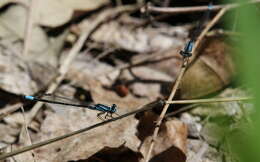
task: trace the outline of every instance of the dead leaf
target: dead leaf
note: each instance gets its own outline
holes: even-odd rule
[[[115,103],[119,108],[119,114],[130,110],[133,108],[135,108],[145,104],[145,103],[150,102],[146,99],[143,99],[137,98],[130,94],[125,97],[120,97],[116,92],[111,89],[103,87],[103,85],[108,85],[114,83],[109,79],[111,78],[106,78],[106,76],[102,77],[99,77],[100,72],[108,71],[109,69],[113,69],[113,67],[98,61],[91,61],[92,59],[87,56],[79,56],[74,62],[71,66],[71,67],[66,78],[70,80],[73,80],[75,84],[81,87],[82,87],[86,90],[90,90],[91,96],[95,103],[101,103],[109,105],[111,105]]]
[[[145,52],[149,53],[150,52],[166,50],[170,48],[175,48],[183,44],[185,39],[188,35],[187,31],[188,29],[182,26],[178,27],[163,26],[160,28],[153,28],[149,27],[145,28],[134,28],[134,25],[125,24],[121,24],[117,21],[112,21],[103,25],[96,31],[95,30],[94,34],[90,37],[97,42],[105,43],[117,48],[125,49],[130,51],[142,53]],[[85,29],[90,25],[88,25],[93,20],[89,20],[84,21],[80,26],[81,30]]]
[[[181,83],[180,87],[181,99],[189,99],[201,97],[220,90],[229,84],[235,74],[234,63],[231,56],[230,52],[230,48],[222,39],[213,38],[206,41],[208,43],[207,48],[205,48],[200,57],[189,67],[184,76]]]
[[[31,78],[28,72],[28,68],[25,62],[15,55],[9,53],[9,54],[0,53],[0,88],[6,91],[16,94],[32,94],[38,91],[37,85],[36,84]]]
[[[161,128],[159,132],[158,136],[155,141],[155,146],[152,153],[152,159],[150,160],[158,161],[158,160],[162,161],[177,162],[185,161],[186,157],[185,155],[187,150],[186,151],[187,130],[187,126],[183,123],[180,121],[176,120],[166,121],[165,123]],[[148,151],[151,141],[151,136],[150,136],[144,140],[141,146],[140,151],[144,156]]]
[[[36,156],[40,158],[39,161],[64,161],[86,159],[101,150],[105,147],[111,147],[115,148],[119,147],[124,144],[125,147],[129,148],[134,151],[137,151],[137,148],[140,142],[136,136],[136,126],[138,122],[134,117],[129,117],[119,121],[108,124],[74,137],[69,138],[38,149],[36,151]],[[97,112],[92,110],[84,109],[66,109],[67,111],[62,114],[55,114],[53,113],[48,115],[42,126],[41,131],[38,135],[38,141],[41,141],[63,135],[69,132],[77,130],[94,124],[101,121],[97,117]]]
[[[121,77],[119,78],[124,80],[125,84],[127,84],[129,88],[134,95],[146,98],[150,101],[153,101],[165,95],[164,92],[164,88],[168,86],[173,80],[173,78],[165,73],[158,70],[147,67],[139,66],[141,67],[136,67],[129,70],[124,70],[120,76]]]
[[[31,39],[30,43],[29,50],[26,57],[23,57],[24,60],[29,60],[29,62],[37,61],[40,63],[49,64],[54,67],[57,66],[58,61],[57,59],[57,55],[62,47],[66,36],[66,32],[64,32],[55,37],[51,37],[49,38],[43,28],[38,25],[34,24],[34,25],[31,31],[31,36],[30,34]],[[0,37],[5,41],[4,45],[6,48],[10,48],[10,50],[15,50],[16,55],[21,55],[22,51],[22,45],[21,40],[24,40],[28,12],[26,8],[22,6],[18,5],[12,5],[4,12],[0,16]]]
[[[46,0],[42,1],[38,1],[38,7],[37,14],[35,18],[36,22],[37,22],[41,25],[51,27],[57,27],[62,25],[66,23],[71,20],[74,11],[79,10],[87,12],[94,10],[104,5],[109,3],[109,0],[94,0],[96,1],[90,0],[76,0],[78,1],[70,0]]]
[[[1,141],[0,142],[9,143],[14,143],[16,139],[15,135],[16,137],[19,134],[20,130],[21,129],[18,129],[9,125],[1,124],[0,125],[0,137]]]
[[[19,41],[24,38],[26,26],[27,18],[27,11],[24,6],[14,5],[8,8],[5,12],[0,15],[0,36],[4,39],[10,39],[10,37],[14,40]],[[43,30],[39,26],[35,25],[33,29],[31,34],[32,38],[30,51],[37,53],[41,52],[47,49],[49,45],[47,36]]]

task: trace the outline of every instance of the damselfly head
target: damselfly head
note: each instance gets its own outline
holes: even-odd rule
[[[116,109],[117,105],[116,104],[112,104],[111,108],[111,112],[114,113],[116,112]]]
[[[187,43],[184,48],[184,49],[180,51],[180,54],[184,57],[191,57],[192,55],[192,51],[194,42],[195,41],[191,40],[188,42]]]

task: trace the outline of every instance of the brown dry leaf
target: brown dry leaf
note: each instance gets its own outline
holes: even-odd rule
[[[180,97],[183,99],[189,99],[201,97],[217,91],[223,88],[230,83],[232,79],[235,74],[235,70],[234,63],[230,54],[230,47],[222,40],[218,38],[212,38],[206,41],[206,48],[202,51],[200,56],[194,63],[190,65],[183,78],[180,87]],[[168,50],[164,52],[159,52],[158,55],[155,55],[154,59],[149,60],[161,60],[152,64],[148,64],[147,66],[164,72],[168,74],[175,79],[179,72],[181,67],[182,60],[179,54],[181,47],[180,45],[178,48],[173,48]],[[139,55],[133,59],[138,60],[142,57],[148,57],[144,55]],[[168,95],[172,85],[170,83],[166,89],[168,89]]]
[[[166,122],[162,125],[160,130],[158,136],[155,141],[155,146],[152,153],[152,157],[151,161],[180,162],[184,162],[186,158],[185,153],[186,155],[186,151],[187,131],[187,126],[182,122],[178,120],[172,120]],[[151,141],[151,136],[150,136],[144,140],[141,146],[140,151],[144,156],[147,152],[149,148]]]
[[[171,48],[175,48],[183,44],[185,39],[188,34],[188,27],[182,27],[184,26],[178,27],[163,26],[160,28],[153,28],[149,27],[145,28],[134,28],[134,25],[125,24],[125,25],[121,24],[117,21],[112,21],[103,25],[92,35],[92,39],[98,42],[109,44],[114,47],[124,49],[135,52],[149,52],[165,50]],[[93,20],[85,20],[80,27],[82,30],[88,28],[89,24]]]
[[[37,22],[42,25],[50,27],[57,27],[62,25],[66,23],[71,20],[72,14],[73,16],[74,11],[79,10],[87,12],[94,10],[104,5],[109,3],[109,0],[75,0],[45,0],[43,1],[38,1],[38,5],[37,14],[35,18],[36,22]]]
[[[228,85],[231,81],[235,73],[234,64],[230,52],[230,48],[223,40],[215,38],[207,39],[207,47],[202,51],[202,55],[189,67],[184,76],[181,83],[180,87],[181,99],[189,99],[201,97],[217,91],[223,88]]]
[[[137,151],[137,147],[139,146],[140,142],[136,136],[136,128],[138,121],[133,117],[129,117],[119,121],[108,124],[94,129],[85,133],[49,145],[38,149],[35,152],[37,161],[64,161],[86,159],[101,150],[105,147],[112,147],[116,148],[122,145],[134,151]],[[49,113],[46,118],[42,125],[41,131],[38,135],[39,138],[38,141],[41,141],[52,138],[95,124],[101,120],[97,118],[97,112],[92,110],[84,109],[66,109],[63,114]]]
[[[158,70],[147,67],[142,66],[140,67],[136,67],[129,70],[124,70],[121,76],[119,77],[122,79],[126,82],[126,85],[128,83],[129,88],[134,95],[140,96],[146,98],[150,101],[153,101],[163,96],[163,89],[169,85],[173,80],[173,78],[166,74]]]

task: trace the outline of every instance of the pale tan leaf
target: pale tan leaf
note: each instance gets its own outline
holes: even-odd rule
[[[68,22],[71,18],[75,10],[82,10],[86,12],[94,10],[103,5],[109,3],[109,1],[107,0],[94,0],[96,1],[90,0],[45,0],[43,1],[38,1],[38,10],[36,18],[35,16],[35,21],[42,25],[51,27],[55,27],[60,26]]]

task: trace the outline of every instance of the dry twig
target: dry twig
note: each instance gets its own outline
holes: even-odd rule
[[[0,111],[0,120],[1,120],[5,117],[18,110],[23,105],[21,103],[17,103],[17,104],[12,105],[4,108],[4,109]]]
[[[197,12],[201,12],[207,10],[208,10],[208,6],[204,6],[188,7],[156,7],[149,5],[145,7],[148,11],[149,12],[160,13],[175,14],[186,13]],[[253,0],[255,1],[251,1],[244,3],[237,3],[222,5],[213,5],[211,10],[216,11],[225,8],[234,8],[241,7],[242,5],[258,3],[260,2],[260,0]]]
[[[151,156],[152,151],[154,147],[155,141],[158,135],[159,129],[163,119],[165,119],[164,118],[169,106],[169,103],[166,103],[158,119],[157,120],[155,129],[153,134],[151,143],[146,156],[145,157],[145,162],[148,162]],[[209,30],[220,18],[225,12],[227,8],[223,8],[214,18],[205,28],[201,33],[198,38],[195,44],[192,52],[195,54],[193,56],[191,60],[192,62],[197,54],[194,52],[198,47],[202,40],[205,35]],[[170,95],[168,98],[167,102],[171,101],[173,98],[180,83],[185,71],[187,67],[188,60],[184,60],[183,65],[175,83],[173,87]]]

